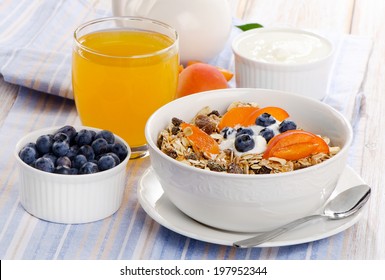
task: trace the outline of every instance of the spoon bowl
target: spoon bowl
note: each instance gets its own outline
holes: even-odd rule
[[[326,218],[332,220],[337,220],[349,217],[354,214],[363,207],[370,197],[371,189],[368,185],[363,184],[348,189],[340,193],[329,201],[324,208],[323,213],[309,216],[301,218],[275,229],[250,238],[232,243],[236,247],[247,248],[256,246],[272,239],[308,221],[319,218]]]

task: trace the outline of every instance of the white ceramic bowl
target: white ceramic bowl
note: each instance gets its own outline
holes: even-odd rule
[[[352,141],[352,129],[348,121],[338,112],[329,106],[319,101],[299,95],[278,91],[259,89],[227,89],[200,93],[181,98],[165,105],[155,112],[149,119],[145,128],[145,132],[149,147],[152,166],[166,194],[173,203],[183,212],[194,219],[210,226],[226,230],[244,232],[256,232],[269,230],[298,218],[312,213],[321,207],[333,192],[340,175],[345,167],[349,148]],[[253,175],[220,173],[192,167],[177,161],[166,155],[158,149],[156,142],[159,134],[170,122],[172,117],[176,117],[185,121],[189,122],[201,108],[208,106],[223,113],[232,101],[251,101],[256,102],[262,106],[277,106],[285,109],[299,126],[314,133],[330,137],[333,144],[341,147],[340,152],[329,160],[317,165],[296,171],[278,174]]]
[[[334,48],[331,41],[317,34],[299,29],[283,28],[260,28],[247,31],[240,34],[233,40],[232,46],[235,58],[235,74],[237,87],[248,88],[264,88],[280,90],[297,93],[320,100],[324,98],[328,92],[330,76],[333,60]],[[254,43],[258,39],[259,45]],[[261,45],[267,42],[271,42],[265,45]]]
[[[125,187],[127,172],[126,167],[131,153],[128,144],[115,134],[115,141],[123,144],[128,147],[129,154],[120,164],[111,169],[92,174],[78,175],[66,175],[44,172],[30,166],[21,160],[18,154],[22,147],[31,142],[35,142],[40,135],[52,133],[61,127],[50,127],[31,132],[19,140],[16,145],[14,153],[19,170],[19,190],[20,202],[26,211],[38,218],[51,222],[71,224],[86,223],[100,220],[109,216],[116,212],[119,208],[121,204]],[[99,129],[82,126],[74,127],[77,131],[83,128],[99,131]]]

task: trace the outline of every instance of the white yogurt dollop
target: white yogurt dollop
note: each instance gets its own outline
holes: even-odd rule
[[[332,49],[329,43],[320,37],[313,36],[307,33],[284,31],[275,30],[275,31],[253,33],[249,36],[245,36],[237,45],[238,52],[242,55],[255,60],[272,63],[293,64],[298,64],[311,62],[319,60],[329,55]]]
[[[267,145],[267,142],[265,138],[260,135],[259,136],[260,131],[267,127],[265,127],[257,125],[251,125],[253,126],[249,126],[246,128],[252,129],[254,134],[252,137],[254,141],[255,145],[254,148],[246,152],[240,152],[236,149],[234,144],[237,131],[235,128],[232,132],[233,133],[228,134],[226,138],[220,143],[220,149],[223,150],[229,149],[233,151],[236,156],[240,156],[244,154],[259,154],[263,153],[266,149]],[[279,129],[279,124],[282,122],[277,121],[273,124],[268,126],[267,128],[273,129],[274,135],[280,134]]]

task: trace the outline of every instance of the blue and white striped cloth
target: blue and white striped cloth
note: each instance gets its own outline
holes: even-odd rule
[[[110,1],[62,0],[0,0],[0,73],[8,83],[21,85],[16,101],[0,128],[0,259],[308,259],[338,259],[345,255],[342,249],[344,233],[319,241],[289,247],[273,248],[240,249],[212,244],[188,238],[164,228],[150,218],[139,205],[136,195],[136,188],[140,178],[132,176],[128,178],[127,187],[122,206],[113,216],[98,222],[81,225],[67,225],[51,223],[34,218],[23,210],[19,203],[18,194],[18,181],[13,149],[8,143],[14,143],[29,131],[52,125],[80,124],[72,97],[70,71],[72,36],[73,29],[81,23],[99,17],[110,16]],[[325,101],[346,115],[352,122],[356,119],[363,95],[359,90],[364,77],[371,47],[371,41],[365,38],[342,35],[338,37],[339,46],[332,77],[330,92]],[[232,69],[233,57],[228,44],[223,52],[210,63]],[[129,171],[142,174],[150,165],[148,159],[129,161]],[[354,157],[363,148],[357,145],[352,148],[352,155],[349,160],[352,168],[359,159]]]

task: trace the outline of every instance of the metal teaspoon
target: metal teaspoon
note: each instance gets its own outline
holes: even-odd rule
[[[272,239],[296,227],[301,224],[316,218],[326,217],[331,220],[339,220],[350,216],[354,214],[365,205],[369,198],[371,193],[371,188],[367,185],[363,184],[347,189],[339,194],[327,203],[322,214],[313,215],[298,219],[271,231],[265,232],[254,237],[234,242],[232,246],[243,248],[247,248],[256,246]]]

